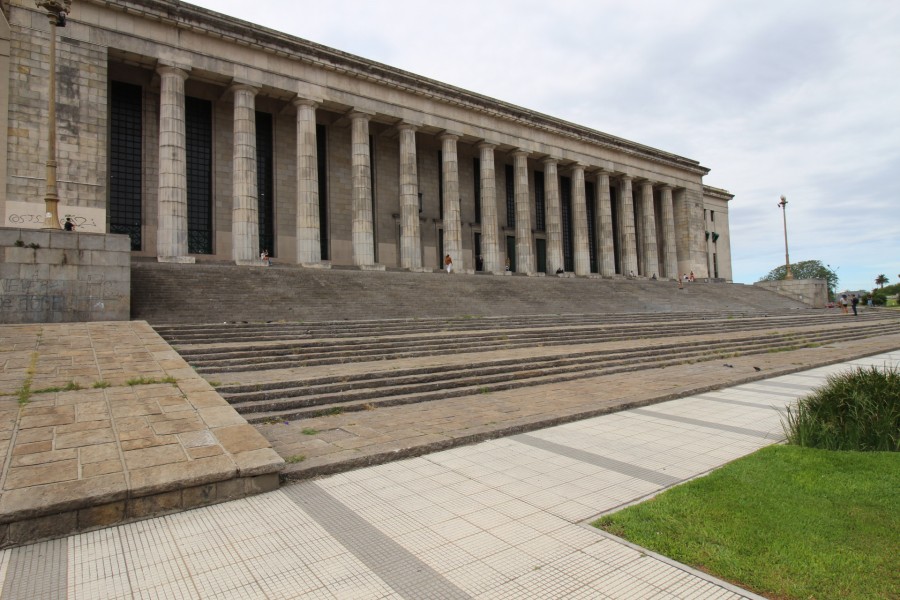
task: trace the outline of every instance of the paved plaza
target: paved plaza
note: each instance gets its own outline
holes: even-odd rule
[[[782,439],[783,408],[825,381],[826,375],[858,365],[900,365],[900,350],[740,385],[554,427],[294,484],[259,496],[3,551],[0,555],[0,591],[3,599],[196,598],[398,598],[698,598],[752,598],[756,596],[629,545],[586,525],[599,515],[651,495]]]

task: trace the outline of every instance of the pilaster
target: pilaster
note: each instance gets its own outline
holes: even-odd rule
[[[157,239],[158,262],[171,262],[192,263],[195,259],[188,255],[186,150],[185,107],[184,85],[189,73],[177,67],[164,66],[157,69],[161,79],[160,102],[158,214]]]

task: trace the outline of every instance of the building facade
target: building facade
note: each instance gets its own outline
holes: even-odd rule
[[[697,162],[174,0],[74,0],[66,27],[58,29],[56,100],[60,218],[71,217],[82,230],[129,234],[133,255],[187,263],[203,258],[255,265],[264,250],[277,261],[315,267],[352,264],[362,269],[403,268],[416,271],[438,269],[449,253],[457,270],[536,274],[563,269],[578,276],[676,278],[685,273],[731,281],[727,192],[703,185],[707,169]],[[2,81],[0,85],[0,174],[5,227],[42,227],[48,128],[50,24],[32,0],[4,0],[0,33]]]

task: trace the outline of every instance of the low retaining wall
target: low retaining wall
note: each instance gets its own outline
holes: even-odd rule
[[[794,280],[762,281],[753,284],[778,294],[801,302],[813,308],[825,308],[828,301],[827,281],[823,279],[806,279],[804,280]]]
[[[0,323],[37,323],[103,321],[130,320],[130,242],[128,236],[117,234],[85,233],[50,230],[0,228]]]

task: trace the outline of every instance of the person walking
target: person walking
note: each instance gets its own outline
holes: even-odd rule
[[[849,304],[848,298],[846,294],[842,294],[840,300],[841,312],[844,314],[849,314],[848,306]]]
[[[453,262],[451,257],[448,253],[444,259],[444,265],[447,272],[449,274],[452,272]]]
[[[859,303],[859,299],[857,295],[853,294],[851,298],[851,303],[854,316],[858,316],[857,308]]]

